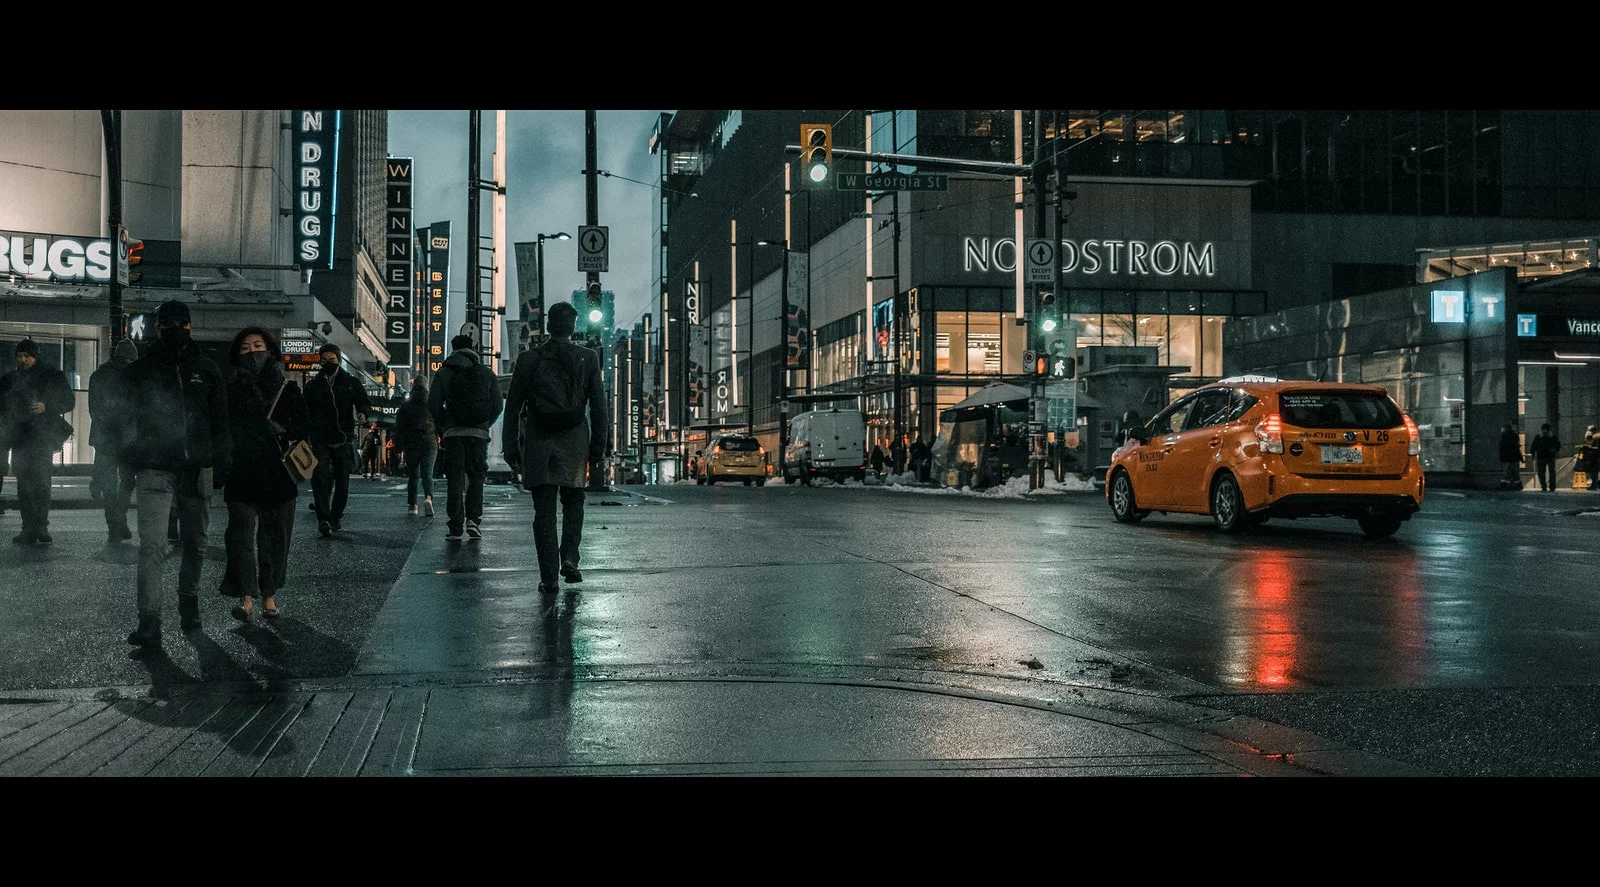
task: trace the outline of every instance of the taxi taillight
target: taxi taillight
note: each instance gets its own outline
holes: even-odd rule
[[[1255,433],[1260,443],[1261,452],[1266,453],[1282,454],[1284,450],[1282,438],[1282,421],[1279,414],[1273,413],[1264,418],[1255,428]]]
[[[1412,419],[1408,414],[1402,414],[1404,423],[1409,436],[1407,451],[1408,456],[1412,456],[1419,455],[1421,450],[1420,433],[1416,425]]]

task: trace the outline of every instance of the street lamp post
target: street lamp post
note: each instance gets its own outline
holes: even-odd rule
[[[788,358],[787,337],[789,302],[789,249],[787,240],[779,241],[760,240],[756,244],[764,246],[779,246],[783,249],[778,320],[777,372],[779,417],[778,456],[780,479],[786,481],[784,460],[786,455],[788,416]]]
[[[554,240],[568,240],[572,236],[565,232],[559,232],[553,235],[547,235],[539,232],[536,237],[537,291],[537,309],[539,313],[539,328],[533,331],[534,341],[542,341],[542,333],[545,327],[545,318],[544,259],[543,244],[547,239]]]

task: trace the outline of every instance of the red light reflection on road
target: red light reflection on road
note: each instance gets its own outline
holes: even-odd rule
[[[1426,620],[1426,588],[1415,551],[1378,549],[1354,564],[1315,576],[1307,574],[1309,562],[1280,551],[1258,550],[1241,570],[1232,595],[1239,616],[1227,673],[1241,684],[1274,691],[1291,689],[1311,683],[1375,684],[1410,687],[1428,675],[1431,660],[1441,657],[1440,651],[1429,647],[1430,636],[1437,636]]]
[[[1294,574],[1286,558],[1280,553],[1265,553],[1252,564],[1251,586],[1256,599],[1253,611],[1256,615],[1255,635],[1258,641],[1251,655],[1249,674],[1252,683],[1279,689],[1292,685],[1292,674],[1299,640],[1292,611]]]

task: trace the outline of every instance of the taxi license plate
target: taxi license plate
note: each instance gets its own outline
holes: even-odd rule
[[[1323,464],[1359,464],[1363,462],[1363,454],[1361,446],[1322,446],[1321,451],[1321,460]]]

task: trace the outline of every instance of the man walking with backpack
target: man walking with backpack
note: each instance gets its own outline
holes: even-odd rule
[[[551,594],[558,590],[558,574],[572,584],[583,581],[578,562],[583,522],[584,489],[591,466],[597,469],[608,443],[609,424],[598,353],[572,343],[578,312],[572,304],[564,302],[552,306],[546,314],[549,342],[520,354],[515,365],[506,401],[507,419],[503,431],[507,464],[523,475],[524,488],[531,491],[535,508],[534,533],[541,579],[538,591]],[[559,544],[556,529],[556,505],[558,497],[562,508]]]
[[[498,380],[473,348],[473,338],[458,334],[451,341],[452,352],[436,375],[429,397],[429,408],[441,433],[443,447],[442,460],[447,481],[447,541],[476,540],[482,537],[481,522],[490,429],[500,414],[502,406]]]

